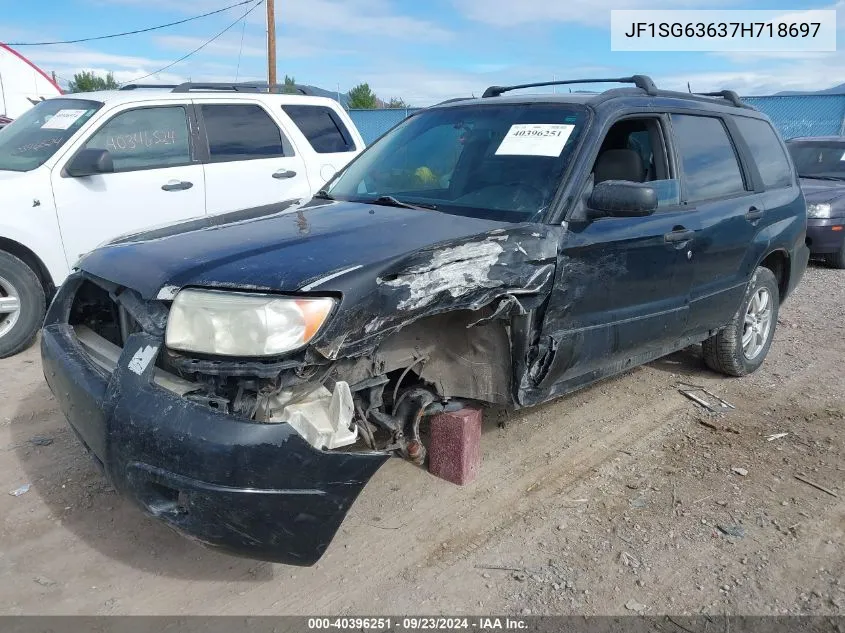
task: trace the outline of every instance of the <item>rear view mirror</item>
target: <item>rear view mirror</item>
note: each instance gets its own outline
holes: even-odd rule
[[[86,148],[75,155],[66,168],[67,174],[73,177],[80,177],[114,172],[114,168],[112,156],[107,150],[102,149]]]
[[[657,209],[658,203],[657,191],[647,183],[639,183],[617,180],[608,180],[595,185],[588,203],[590,216],[594,218],[603,217],[641,217],[651,215]]]

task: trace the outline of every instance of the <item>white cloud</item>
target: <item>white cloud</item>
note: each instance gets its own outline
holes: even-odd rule
[[[216,40],[202,49],[202,53],[237,57],[239,53],[243,57],[264,57],[267,53],[265,48],[254,43],[249,43],[245,40],[243,47],[240,46],[240,35],[236,38]],[[153,36],[152,41],[157,47],[181,52],[185,54],[201,46],[208,38],[175,35]]]
[[[700,92],[727,89],[735,90],[741,95],[764,95],[787,90],[800,91],[813,91],[831,87],[838,83],[836,74],[832,69],[841,67],[845,61],[845,55],[837,53],[827,57],[825,63],[819,63],[812,60],[806,60],[793,63],[772,64],[750,68],[738,68],[729,70],[683,74],[673,74],[654,78],[659,86],[669,89],[686,90],[687,81],[695,91]]]
[[[698,0],[503,0],[453,0],[454,4],[470,19],[487,24],[502,27],[532,23],[575,23],[591,26],[609,26],[611,10],[656,9],[694,9],[702,8],[702,2]],[[731,5],[733,0],[709,0],[710,8],[715,8],[719,5]]]
[[[29,58],[39,66],[46,67],[55,65],[70,66],[76,66],[84,68],[98,66],[115,69],[124,68],[134,68],[144,66],[154,67],[167,65],[168,61],[156,60],[146,57],[130,55],[120,55],[100,52],[87,47],[67,45],[42,47],[27,51]]]
[[[278,5],[276,12],[277,29],[300,29],[317,33],[368,35],[400,39],[422,37],[436,41],[449,39],[454,35],[450,30],[434,22],[401,14],[402,3],[389,0],[286,0]],[[168,11],[178,10],[184,13],[196,14],[221,8],[219,0],[198,0],[188,3],[175,3],[171,0],[110,0],[108,5],[121,4],[142,5],[147,7],[156,6]],[[245,12],[238,8],[214,17],[217,24],[225,24],[225,19],[233,20]],[[266,21],[264,10],[257,9],[248,16],[247,23],[265,25]]]

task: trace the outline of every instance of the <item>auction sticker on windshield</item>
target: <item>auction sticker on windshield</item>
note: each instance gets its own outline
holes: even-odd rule
[[[495,155],[517,155],[558,157],[574,129],[574,125],[564,124],[513,124],[497,150]]]
[[[69,128],[80,118],[87,112],[87,110],[81,109],[62,109],[57,112],[46,122],[40,127],[43,129],[67,130]]]

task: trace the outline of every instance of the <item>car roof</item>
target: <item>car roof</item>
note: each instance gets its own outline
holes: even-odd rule
[[[743,102],[735,92],[727,90],[711,93],[691,93],[671,91],[658,89],[650,78],[644,75],[635,75],[631,77],[612,79],[568,80],[507,87],[491,86],[481,98],[452,99],[432,107],[459,107],[471,104],[533,104],[540,103],[581,105],[596,108],[610,108],[649,105],[659,109],[665,107],[695,110],[706,110],[725,114],[767,119],[765,115],[749,104]],[[635,83],[636,87],[614,88],[600,92],[577,91],[569,92],[570,86],[590,83]],[[545,91],[541,94],[520,92],[521,90],[543,87]],[[568,92],[551,92],[551,86],[558,86]]]
[[[455,99],[432,107],[459,107],[468,105],[515,104],[538,104],[538,103],[583,105],[596,107],[606,103],[640,105],[644,103],[656,106],[660,105],[694,109],[704,109],[737,115],[763,117],[761,113],[751,106],[739,108],[722,99],[679,92],[663,91],[656,95],[649,95],[639,89],[620,88],[597,93],[527,94],[513,94],[484,98]]]
[[[228,100],[269,100],[276,103],[286,104],[313,105],[330,105],[337,102],[327,97],[308,96],[304,95],[260,92],[240,92],[221,90],[196,90],[177,92],[159,88],[138,88],[129,90],[119,90],[99,91],[65,94],[52,99],[81,99],[97,101],[109,105],[116,105],[156,100],[157,101],[183,101],[187,98],[224,98]]]

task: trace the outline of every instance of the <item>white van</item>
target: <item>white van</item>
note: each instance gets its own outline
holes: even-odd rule
[[[115,236],[204,215],[218,214],[311,196],[364,148],[364,141],[347,114],[335,100],[311,96],[261,93],[254,85],[184,84],[177,86],[125,86],[122,90],[68,95],[43,101],[0,131],[0,359],[29,346],[42,322],[46,301],[65,278],[81,255]]]

